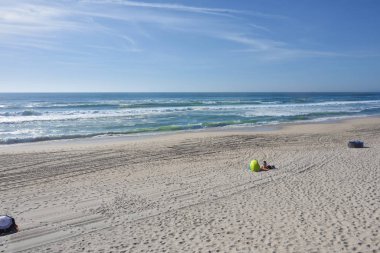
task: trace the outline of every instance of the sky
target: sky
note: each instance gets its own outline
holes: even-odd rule
[[[0,92],[238,92],[355,91],[380,91],[380,1],[374,0],[184,0],[138,1],[116,0],[0,0]]]

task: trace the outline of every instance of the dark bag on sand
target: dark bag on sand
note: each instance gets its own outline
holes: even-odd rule
[[[17,226],[15,222],[14,218],[7,215],[3,215],[5,216],[0,216],[0,234],[4,234],[12,232],[16,232],[17,230]]]
[[[348,147],[351,148],[362,148],[364,147],[364,143],[361,141],[349,141],[348,143]]]

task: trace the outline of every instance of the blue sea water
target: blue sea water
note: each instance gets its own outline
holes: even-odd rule
[[[380,115],[380,93],[0,93],[0,144],[8,144],[37,141],[60,139],[80,138],[104,135],[133,134],[219,127],[264,125],[298,121],[314,121],[372,115]]]

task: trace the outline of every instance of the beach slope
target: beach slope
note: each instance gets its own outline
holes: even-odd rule
[[[19,233],[0,237],[0,252],[223,252],[380,252],[380,118],[362,118],[337,123],[319,124],[291,125],[272,132],[229,131],[185,133],[126,141],[110,140],[106,141],[76,142],[64,141],[4,146],[0,148],[0,178],[1,200],[0,213],[8,213],[15,217],[20,229]],[[279,169],[254,174],[247,169],[250,159],[267,160]],[[366,147],[362,149],[348,149],[347,142],[353,139],[363,140]]]

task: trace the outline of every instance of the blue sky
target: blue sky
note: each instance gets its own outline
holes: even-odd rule
[[[380,91],[380,0],[281,0],[203,0],[181,1],[73,0],[50,1],[46,0],[0,0],[0,92],[13,92],[110,91],[180,91]]]

